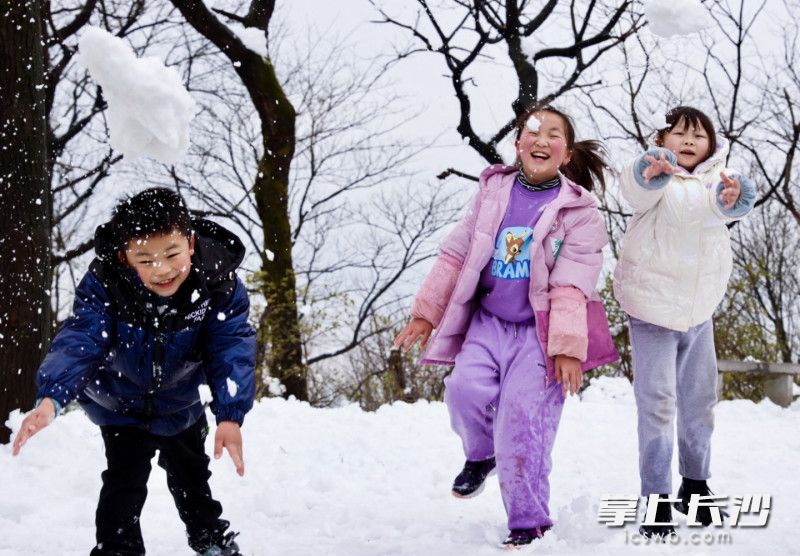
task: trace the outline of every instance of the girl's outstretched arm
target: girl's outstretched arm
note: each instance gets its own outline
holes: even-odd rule
[[[623,196],[630,206],[637,212],[645,212],[654,206],[661,198],[664,189],[673,174],[679,170],[677,166],[677,158],[674,153],[661,147],[657,147],[647,151],[635,159],[624,168],[620,177],[620,183]]]
[[[709,204],[715,214],[727,223],[740,219],[749,213],[754,207],[756,199],[756,188],[750,179],[731,170],[727,170],[720,173],[721,180],[716,187],[709,189]]]

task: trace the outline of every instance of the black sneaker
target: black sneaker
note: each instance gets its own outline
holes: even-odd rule
[[[642,525],[639,529],[639,534],[649,539],[659,540],[666,543],[667,538],[676,533],[673,525],[659,525]],[[672,523],[672,515],[671,508],[669,503],[659,503],[657,506],[655,520],[658,523]],[[669,498],[669,494],[659,494],[659,499],[665,499]]]
[[[541,538],[550,527],[548,526],[529,529],[512,529],[507,537],[503,542],[501,546],[507,549],[515,549],[515,548],[531,544],[535,540]]]
[[[710,496],[714,494],[709,488],[705,480],[695,480],[683,478],[677,495],[681,500],[673,504],[673,507],[680,512],[688,515],[689,504],[692,494],[697,494],[701,496]],[[709,507],[699,506],[697,512],[696,520],[705,527],[713,523]],[[727,512],[720,508],[720,517],[723,518],[728,516]]]
[[[454,481],[452,489],[453,496],[460,498],[468,498],[476,496],[483,490],[484,486],[485,480],[495,469],[495,458],[493,457],[480,461],[466,461],[463,469],[459,474]]]
[[[202,552],[197,552],[198,556],[243,556],[240,552],[237,544],[234,540],[239,533],[237,532],[229,532],[213,546]]]

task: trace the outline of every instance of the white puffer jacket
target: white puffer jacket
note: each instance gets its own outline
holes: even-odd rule
[[[652,155],[658,158],[663,151],[673,165],[678,164],[675,155],[666,149],[658,148],[649,150],[626,166],[621,175],[621,192],[634,211],[624,237],[622,250],[614,275],[613,285],[615,295],[624,311],[635,318],[677,331],[684,331],[709,319],[724,296],[732,268],[732,258],[729,234],[726,224],[742,217],[753,209],[756,193],[751,181],[734,170],[723,168],[728,151],[728,142],[720,137],[715,154],[699,165],[694,172],[660,176],[645,184],[642,173],[649,163],[644,156]],[[720,176],[722,170],[730,177],[738,177],[741,185],[740,197],[734,207],[726,209],[718,198],[723,186]]]

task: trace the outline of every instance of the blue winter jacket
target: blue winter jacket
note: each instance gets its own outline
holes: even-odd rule
[[[193,221],[196,241],[190,274],[174,295],[164,299],[146,289],[135,271],[120,263],[107,225],[100,226],[95,235],[96,257],[76,290],[73,313],[58,332],[37,374],[38,398],[50,397],[63,407],[76,397],[92,421],[99,425],[118,425],[139,427],[161,436],[175,435],[195,423],[204,411],[197,387],[208,383],[214,398],[210,406],[218,421],[229,420],[241,424],[254,399],[255,334],[248,322],[249,304],[247,292],[235,273],[244,256],[244,247],[235,235],[215,223],[199,219]]]

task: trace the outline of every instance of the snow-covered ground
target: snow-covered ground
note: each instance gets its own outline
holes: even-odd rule
[[[458,439],[449,430],[446,408],[440,403],[395,404],[367,414],[355,406],[318,410],[299,402],[270,399],[257,404],[244,423],[246,476],[238,478],[229,459],[213,461],[212,490],[223,503],[224,515],[241,534],[239,541],[247,555],[453,555],[466,556],[500,554],[498,543],[507,532],[496,478],[490,478],[487,489],[476,499],[458,500],[449,495],[450,482],[463,463]],[[597,523],[597,507],[603,494],[637,494],[636,410],[630,385],[623,379],[604,379],[588,388],[582,400],[567,401],[553,456],[551,510],[556,523],[554,530],[525,553],[558,554],[799,554],[797,535],[800,483],[797,479],[797,463],[800,452],[800,402],[784,410],[767,401],[757,404],[745,401],[721,402],[717,408],[710,486],[719,495],[767,494],[773,495],[770,523],[766,528],[680,529],[687,541],[689,532],[729,533],[733,541],[725,545],[637,546],[625,543],[638,525],[615,530]],[[100,431],[78,410],[56,420],[53,425],[29,441],[20,456],[12,458],[9,446],[0,446],[0,556],[85,555],[93,544],[93,519],[104,461]],[[181,524],[166,487],[164,472],[154,464],[142,526],[149,555],[189,554]],[[18,428],[20,417],[11,419]]]

